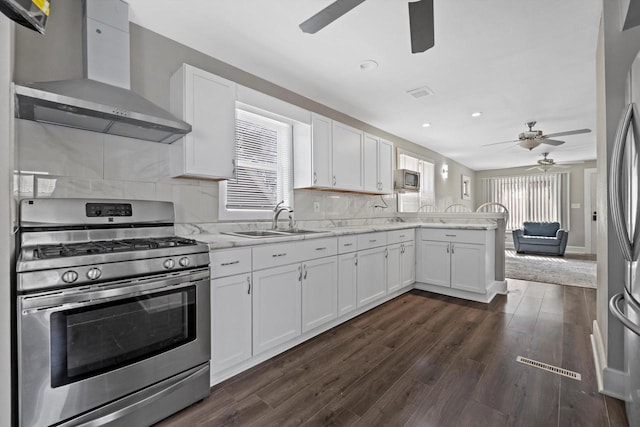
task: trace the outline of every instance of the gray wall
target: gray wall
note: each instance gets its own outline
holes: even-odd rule
[[[437,171],[446,162],[449,167],[449,178],[445,180],[436,172],[436,197],[444,204],[463,203],[472,208],[474,194],[469,202],[460,200],[460,177],[463,173],[474,179],[474,171],[437,153],[374,127],[267,81],[138,26],[131,23],[131,89],[161,106],[169,109],[169,78],[184,63],[190,64],[274,97],[380,136],[393,142],[396,146],[422,155],[435,161]],[[57,3],[48,22],[47,37],[43,39],[29,31],[17,28],[15,82],[54,80],[83,77],[82,42],[82,0],[68,0]]]
[[[569,173],[569,189],[570,197],[569,204],[579,203],[581,208],[571,208],[569,214],[569,226],[570,230],[568,242],[568,246],[584,247],[585,243],[584,209],[584,170],[588,168],[596,168],[596,161],[590,161],[582,164],[573,165],[569,168],[560,170],[560,171]],[[475,191],[477,196],[475,201],[479,206],[483,201],[483,193],[482,181],[486,178],[498,176],[513,176],[528,175],[541,172],[535,171],[527,171],[528,167],[514,168],[491,170],[476,171],[475,178],[476,176]]]
[[[12,202],[13,151],[11,93],[11,89],[13,57],[13,25],[5,16],[0,14],[0,101],[0,154],[0,184],[0,248],[0,344],[0,379],[0,425],[7,426],[11,425],[12,409],[12,397],[11,342],[12,309],[10,286],[13,261],[13,251]]]

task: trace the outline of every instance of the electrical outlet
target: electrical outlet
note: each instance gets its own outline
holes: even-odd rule
[[[313,209],[314,213],[319,213],[320,209],[320,203],[318,202],[314,202],[313,205]]]

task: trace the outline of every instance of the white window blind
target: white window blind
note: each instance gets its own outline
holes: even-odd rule
[[[397,160],[398,169],[407,169],[419,172],[421,177],[421,188],[419,192],[398,193],[398,208],[399,212],[415,212],[422,207],[435,205],[435,186],[434,184],[435,178],[434,174],[435,168],[433,163],[405,153],[398,153]]]
[[[524,221],[559,221],[562,227],[568,228],[568,211],[567,207],[568,195],[568,173],[549,173],[543,174],[520,176],[494,177],[485,179],[483,183],[484,202],[499,202],[508,208],[509,214],[507,229],[511,230],[521,228]]]
[[[291,171],[291,125],[238,109],[236,123],[236,138],[237,160],[236,169],[237,179],[228,181],[226,187],[226,210],[248,210],[269,211],[282,199],[289,206],[292,182]]]

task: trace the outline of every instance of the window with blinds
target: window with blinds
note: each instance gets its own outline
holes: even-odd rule
[[[237,155],[236,168],[237,180],[227,180],[226,187],[226,199],[225,208],[229,211],[271,211],[278,202],[284,200],[285,204],[290,206],[292,186],[291,149],[291,125],[250,112],[237,110],[236,125],[236,145]]]
[[[420,158],[416,155],[411,155],[407,153],[399,151],[397,157],[397,165],[398,169],[407,169],[419,172],[421,177],[420,190],[419,192],[398,193],[398,212],[416,212],[422,207],[421,211],[425,211],[426,206],[435,206],[435,177],[434,172],[435,170],[434,163]]]
[[[508,230],[521,228],[524,221],[539,221],[560,222],[562,228],[568,229],[568,173],[548,173],[533,175],[496,177],[488,178],[483,181],[484,202],[497,202],[503,204],[509,210],[509,217],[507,225]]]

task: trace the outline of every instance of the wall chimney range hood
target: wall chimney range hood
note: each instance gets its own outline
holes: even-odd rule
[[[67,80],[20,84],[15,84],[16,117],[51,124],[163,143],[172,143],[191,131],[191,125],[177,118],[170,113],[130,90],[129,24],[128,17],[128,4],[121,0],[85,0],[84,42],[85,54],[85,79]]]

